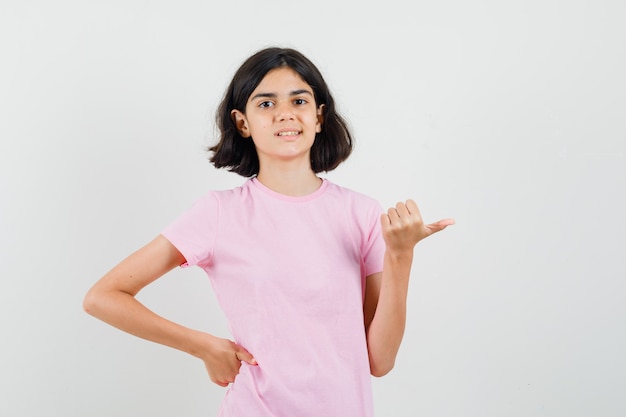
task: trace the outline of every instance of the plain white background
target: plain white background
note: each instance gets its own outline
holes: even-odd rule
[[[225,391],[210,382],[201,362],[180,352],[131,337],[86,315],[81,308],[83,294],[109,268],[152,238],[205,191],[240,185],[242,178],[210,167],[203,147],[214,142],[213,114],[227,84],[241,61],[259,48],[271,45],[296,47],[319,66],[356,135],[357,147],[351,159],[327,177],[379,199],[385,207],[410,197],[418,201],[426,221],[454,216],[457,225],[417,245],[409,300],[408,325],[395,370],[374,382],[377,417],[624,416],[626,383],[625,228],[626,153],[626,4],[622,1],[388,1],[375,3],[242,1],[234,2],[192,1],[1,1],[0,8],[0,416],[213,416]],[[176,270],[141,293],[139,298],[157,312],[183,324],[227,336],[226,324],[202,271]]]

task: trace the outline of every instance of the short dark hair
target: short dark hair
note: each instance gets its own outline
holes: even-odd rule
[[[333,170],[351,154],[353,147],[353,140],[345,119],[337,112],[334,100],[322,75],[316,66],[300,52],[290,48],[272,47],[260,50],[248,58],[236,72],[217,110],[216,123],[220,133],[220,138],[218,143],[207,149],[213,153],[209,159],[216,168],[224,168],[248,178],[258,174],[259,168],[258,154],[252,140],[243,138],[240,134],[231,115],[232,110],[236,109],[244,113],[249,97],[269,71],[281,67],[287,67],[295,71],[313,90],[316,106],[324,105],[324,115],[321,132],[317,133],[311,149],[311,167],[315,173]]]

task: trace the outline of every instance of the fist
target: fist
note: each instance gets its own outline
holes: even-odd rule
[[[210,378],[214,383],[220,386],[225,387],[232,383],[239,372],[242,362],[245,362],[251,365],[257,365],[256,360],[246,349],[232,341],[208,335],[206,336],[210,336],[210,342],[200,359],[203,359]]]
[[[444,229],[455,222],[453,219],[444,219],[434,223],[429,224],[425,224],[422,219],[418,206],[413,200],[409,199],[404,203],[398,202],[395,207],[388,209],[387,213],[381,215],[381,220],[382,234],[389,251],[401,252],[412,251],[415,245],[421,240],[435,233]]]

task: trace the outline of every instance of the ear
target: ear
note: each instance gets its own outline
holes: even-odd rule
[[[251,136],[248,125],[247,119],[244,113],[236,109],[231,111],[231,117],[238,131],[242,137],[247,138]]]
[[[325,106],[326,105],[322,104],[317,108],[317,118],[316,129],[316,133],[320,133],[322,129],[322,127],[324,120],[324,116]]]

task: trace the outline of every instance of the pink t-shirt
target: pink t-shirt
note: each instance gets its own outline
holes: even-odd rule
[[[372,417],[373,413],[371,381],[364,327],[362,306],[366,276],[382,270],[384,246],[380,228],[381,207],[374,199],[324,180],[318,191],[303,197],[290,197],[271,191],[255,178],[232,190],[211,192],[196,201],[192,207],[161,233],[180,250],[187,262],[186,266],[197,265],[206,271],[229,324],[234,340],[253,354],[259,366],[243,364],[233,384],[229,387],[220,410],[220,417]]]

